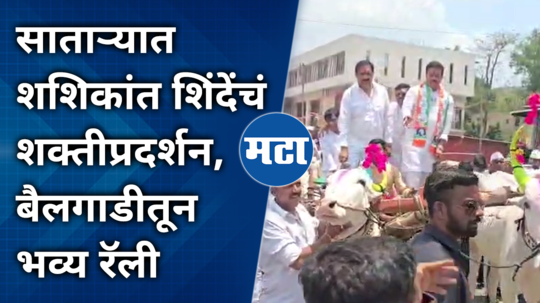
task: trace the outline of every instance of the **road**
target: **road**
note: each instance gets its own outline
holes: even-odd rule
[[[486,289],[484,288],[482,289],[476,289],[475,294],[475,299],[474,303],[486,303],[487,296]],[[502,301],[498,301],[498,303],[503,303]],[[520,303],[524,301],[519,301]]]
[[[482,288],[484,289],[476,289],[475,292],[475,299],[474,303],[485,303],[486,301],[487,292],[486,288]]]

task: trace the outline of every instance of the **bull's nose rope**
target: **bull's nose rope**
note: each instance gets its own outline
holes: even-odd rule
[[[534,243],[534,246],[527,243],[527,239],[528,231],[527,233],[526,228],[525,223],[525,217],[516,221],[517,226],[517,230],[520,231],[521,229],[521,235],[525,243],[531,250],[531,254],[524,259],[520,262],[515,264],[509,265],[499,266],[491,265],[482,261],[478,261],[473,259],[468,255],[459,250],[459,252],[464,258],[477,264],[489,267],[496,269],[506,269],[515,268],[512,278],[514,282],[519,271],[524,265],[526,263],[531,260],[535,257],[540,254],[540,243]]]

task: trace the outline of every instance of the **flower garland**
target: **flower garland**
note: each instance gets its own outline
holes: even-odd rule
[[[527,183],[530,178],[527,175],[522,165],[525,161],[523,154],[523,145],[518,142],[522,136],[524,129],[525,125],[523,125],[515,132],[510,145],[510,162],[512,166],[513,174],[515,178],[519,185],[519,192],[523,193]]]
[[[373,164],[374,164],[380,174],[386,170],[387,157],[379,144],[369,144],[365,149],[365,153],[366,157],[362,164],[363,167],[367,169]]]
[[[515,152],[516,158],[520,164],[525,164],[526,160],[524,154],[524,152],[522,148],[517,148]]]
[[[385,172],[387,168],[386,165],[387,161],[387,157],[383,150],[379,144],[371,144],[365,148],[365,153],[366,157],[362,164],[362,165],[368,172],[368,173],[372,179],[374,177],[369,169],[373,163],[377,169],[379,173]],[[373,183],[372,187],[376,192],[385,193],[388,181],[387,178],[387,173],[384,173],[382,181],[379,183]]]
[[[526,125],[534,125],[537,119],[538,115],[538,111],[540,104],[540,95],[536,93],[533,94],[528,97],[528,103],[530,110],[526,116],[524,121]],[[520,164],[524,164],[526,161],[524,154],[526,153],[524,151],[526,147],[523,142],[519,142],[522,137],[523,132],[522,130],[515,133],[519,136],[516,136],[516,142],[513,142],[515,146],[511,147],[511,153],[514,153],[516,159]]]
[[[538,108],[540,104],[540,95],[536,93],[531,95],[528,99],[528,104],[531,109],[528,113],[525,119],[525,124],[529,125],[533,125],[535,122],[538,115]]]

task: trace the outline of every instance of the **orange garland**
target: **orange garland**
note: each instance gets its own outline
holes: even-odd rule
[[[435,125],[435,129],[434,131],[436,137],[439,133],[439,128],[441,121],[444,108],[444,90],[441,84],[438,90],[438,98],[437,105],[438,103],[437,121]],[[419,117],[422,113],[422,105],[421,105],[423,98],[423,91],[426,83],[422,83],[419,88],[418,97],[417,97],[413,119],[415,122],[417,128],[423,127],[419,121]],[[429,120],[429,111],[426,115],[426,119]],[[435,150],[431,150],[434,144],[430,148],[431,152],[435,154]],[[431,102],[431,100],[426,100],[427,102]],[[426,131],[427,133],[427,128]]]

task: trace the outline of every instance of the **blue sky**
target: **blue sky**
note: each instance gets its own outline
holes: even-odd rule
[[[536,26],[540,25],[538,14],[540,10],[540,1],[536,0],[519,0],[515,1],[503,0],[481,0],[477,1],[469,0],[446,0],[442,1],[446,8],[447,12],[447,22],[459,32],[470,33],[471,31],[480,32],[487,32],[496,31],[504,29],[509,30],[514,30],[520,33],[525,33],[529,32]]]

